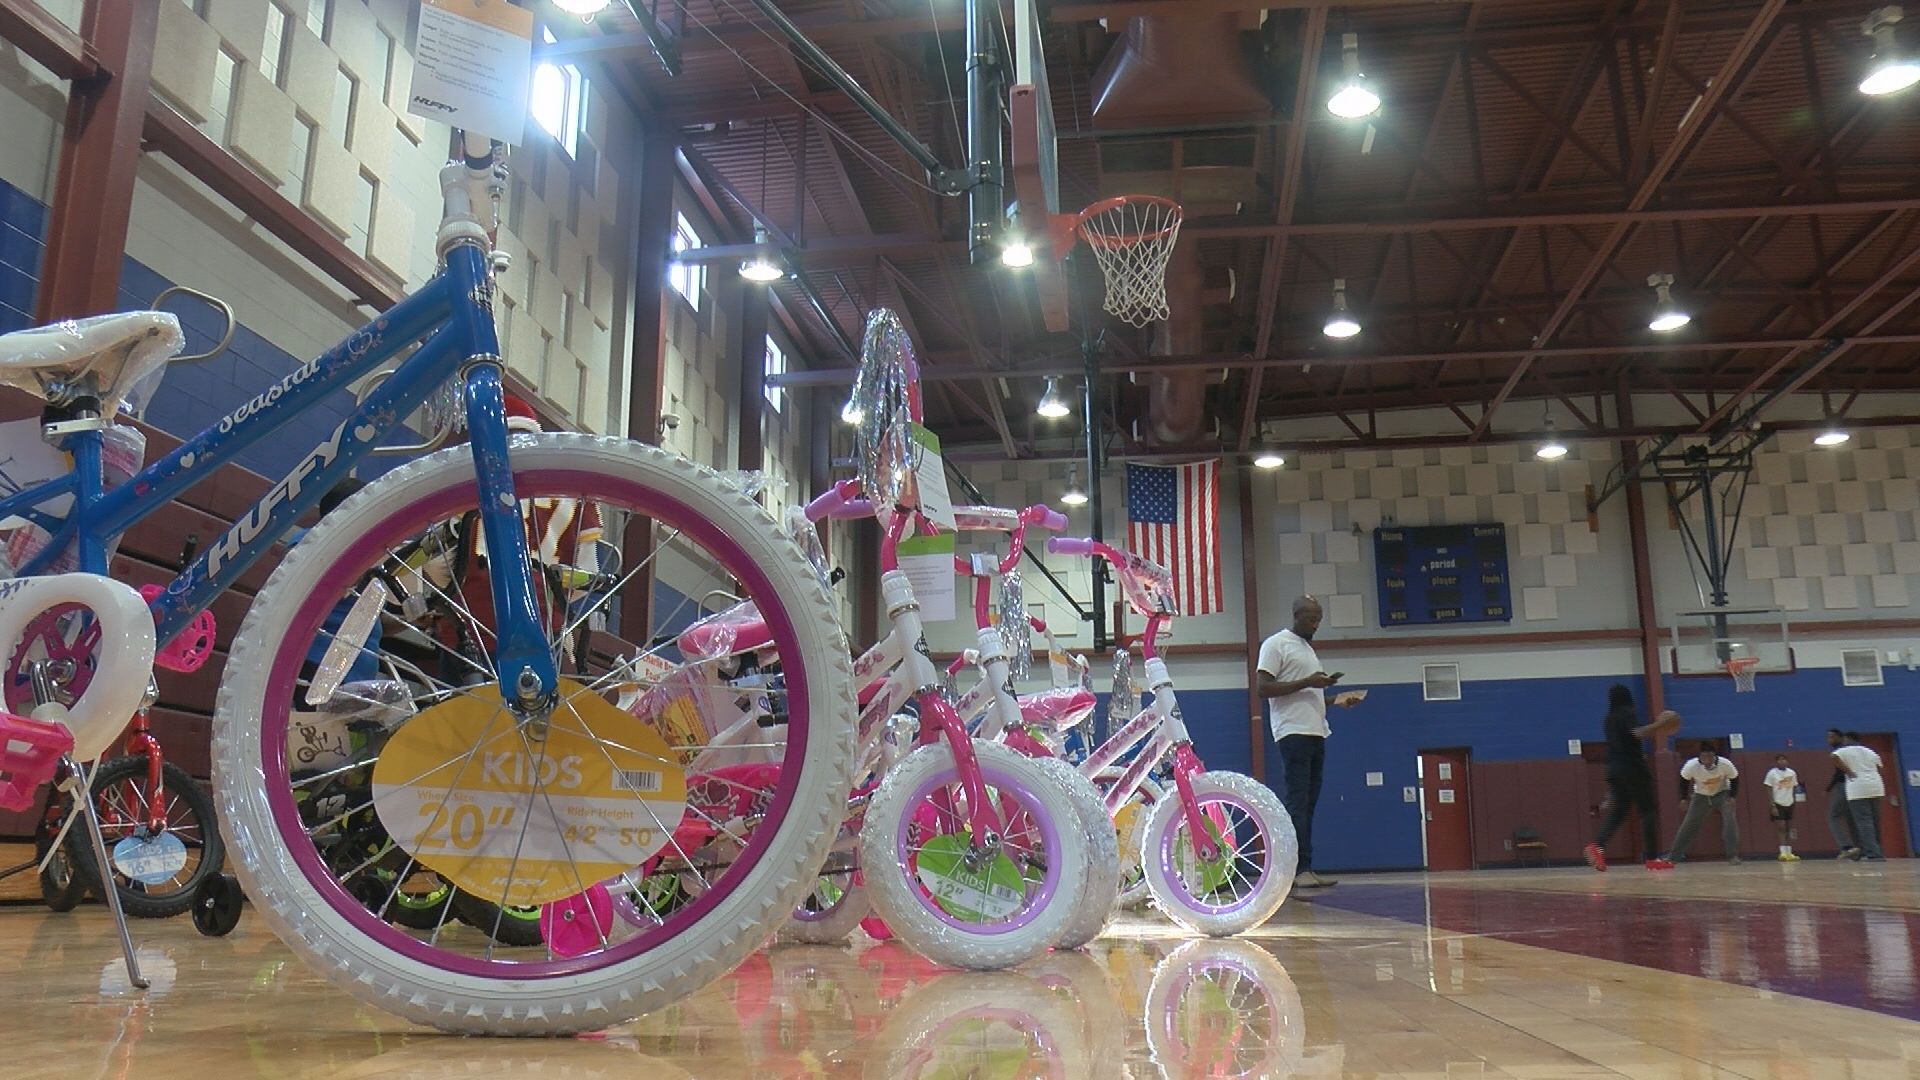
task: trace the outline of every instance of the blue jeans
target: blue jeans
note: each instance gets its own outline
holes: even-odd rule
[[[1283,800],[1296,832],[1299,852],[1298,871],[1309,871],[1313,864],[1312,828],[1314,809],[1321,791],[1325,750],[1325,737],[1316,735],[1294,734],[1279,738],[1278,747],[1283,766],[1284,787]]]

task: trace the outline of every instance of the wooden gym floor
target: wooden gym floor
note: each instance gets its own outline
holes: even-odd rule
[[[596,1038],[532,1041],[458,1039],[410,1028],[353,1001],[308,973],[250,916],[230,939],[200,939],[187,919],[134,924],[155,988],[143,994],[128,991],[104,911],[95,904],[63,917],[23,903],[0,908],[0,1077],[277,1078],[815,1077],[1082,1078],[1350,1076],[1571,1078],[1588,1077],[1920,1078],[1920,860],[1875,867],[1836,863],[1697,865],[1660,877],[1633,869],[1355,877],[1311,900],[1293,899],[1271,925],[1238,941],[1190,942],[1153,919],[1128,919],[1085,954],[1058,955],[1013,973],[940,973],[897,946],[777,947],[675,1007]]]

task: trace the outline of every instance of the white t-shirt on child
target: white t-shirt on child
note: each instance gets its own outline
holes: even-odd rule
[[[1718,757],[1712,767],[1704,766],[1697,757],[1688,760],[1681,770],[1681,776],[1692,782],[1692,794],[1702,796],[1713,796],[1725,790],[1729,781],[1738,777],[1738,771],[1729,759]]]
[[[1790,768],[1782,768],[1776,767],[1768,772],[1764,779],[1771,791],[1774,804],[1781,806],[1792,806],[1795,802],[1795,789],[1798,785],[1797,773]]]

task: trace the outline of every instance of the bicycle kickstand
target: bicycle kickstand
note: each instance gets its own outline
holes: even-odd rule
[[[70,782],[78,786],[71,795],[79,811],[84,815],[94,857],[99,887],[110,910],[118,935],[130,983],[134,988],[147,989],[150,983],[141,973],[117,887],[91,792],[92,777],[70,757],[64,760]]]

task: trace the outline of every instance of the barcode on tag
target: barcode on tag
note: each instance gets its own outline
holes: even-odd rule
[[[615,769],[612,786],[614,790],[647,793],[658,792],[661,788],[662,777],[659,771]]]

